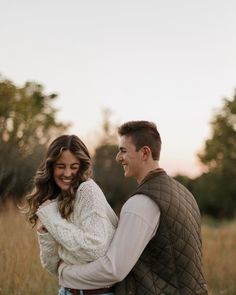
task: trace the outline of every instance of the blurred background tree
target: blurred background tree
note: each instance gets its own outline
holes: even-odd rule
[[[96,148],[94,159],[94,178],[98,184],[102,189],[108,201],[117,213],[119,213],[119,211],[124,202],[132,191],[135,189],[136,183],[134,179],[129,178],[125,178],[122,166],[115,161],[115,158],[118,150],[117,145],[113,145],[109,144],[110,145],[101,145]]]
[[[211,124],[212,130],[212,134],[210,138],[206,140],[204,149],[198,156],[200,160],[206,169],[206,173],[196,180],[195,186],[195,190],[199,192],[199,197],[201,194],[201,203],[205,208],[206,213],[220,217],[233,217],[236,212],[236,90],[232,99],[224,99],[223,107],[215,114]]]
[[[52,105],[53,101],[58,97],[54,94],[45,95],[43,86],[34,82],[26,82],[23,87],[18,87],[9,80],[0,77],[0,168],[0,200],[2,201],[7,197],[11,197],[17,199],[21,198],[27,189],[27,186],[41,160],[46,148],[46,144],[52,136],[56,136],[68,129],[69,125],[57,122],[56,117],[57,110]]]
[[[55,93],[45,95],[43,86],[34,82],[26,82],[23,87],[18,87],[10,81],[0,77],[0,201],[4,201],[8,197],[19,200],[23,197],[30,185],[33,176],[46,151],[47,144],[52,138],[68,131],[69,124],[61,123],[56,120],[57,109],[53,107],[53,103],[57,97]],[[185,185],[195,196],[199,205],[201,212],[219,218],[230,218],[235,216],[236,208],[236,91],[232,99],[224,99],[222,107],[214,114],[211,124],[211,136],[205,142],[203,150],[198,155],[199,159],[203,166],[205,172],[197,178],[192,179],[184,175],[177,175],[175,178]],[[123,203],[136,187],[136,183],[134,179],[124,177],[122,165],[116,163],[115,158],[118,151],[117,142],[117,126],[111,122],[112,112],[108,109],[103,109],[102,133],[98,136],[98,140],[93,156],[95,181],[99,184],[113,208],[118,213]]]
[[[224,99],[222,108],[217,111],[213,117],[211,124],[211,137],[205,141],[203,150],[197,155],[204,168],[205,172],[195,179],[191,179],[186,176],[179,175],[175,178],[182,183],[193,193],[197,200],[202,213],[210,215],[219,218],[231,218],[235,216],[236,212],[236,90],[232,99]]]
[[[93,159],[94,163],[94,179],[102,189],[108,201],[117,213],[119,213],[121,207],[129,195],[134,189],[136,185],[135,180],[130,178],[125,178],[122,166],[117,163],[115,159],[118,151],[117,140],[118,142],[117,131],[117,127],[111,123],[111,116],[112,112],[108,109],[104,109],[103,112],[102,135],[101,133],[100,141],[95,150]]]

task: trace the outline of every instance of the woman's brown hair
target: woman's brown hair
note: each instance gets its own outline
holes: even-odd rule
[[[29,222],[35,226],[38,218],[36,212],[40,205],[47,200],[52,200],[57,198],[59,211],[62,217],[68,219],[71,214],[72,213],[77,189],[79,184],[91,177],[91,158],[87,148],[80,138],[75,135],[63,135],[56,138],[50,145],[45,158],[42,162],[37,171],[33,180],[34,188],[32,192],[26,196],[28,207],[27,214]],[[55,182],[53,176],[53,172],[54,166],[57,160],[65,150],[68,150],[77,157],[80,162],[80,168],[78,172],[78,176],[72,185],[69,191],[61,191]]]

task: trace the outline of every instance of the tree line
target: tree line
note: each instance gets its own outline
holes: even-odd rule
[[[0,76],[0,204],[9,199],[20,201],[31,186],[32,178],[46,151],[48,143],[57,136],[68,131],[70,124],[57,121],[56,117],[58,110],[52,106],[58,96],[54,93],[46,94],[42,85],[34,82],[27,82],[20,88],[11,81]],[[230,218],[235,217],[236,209],[236,91],[232,98],[225,98],[220,109],[213,116],[211,123],[211,136],[205,141],[203,150],[197,155],[204,168],[202,175],[193,179],[183,175],[177,175],[175,178],[186,186],[194,194],[202,213],[218,218]],[[118,212],[123,202],[134,189],[136,185],[134,180],[124,178],[121,166],[115,162],[115,156],[118,150],[116,143],[115,127],[110,123],[110,114],[107,109],[104,113],[104,121],[101,127],[103,133],[93,155],[93,166],[94,178],[103,190],[109,202]]]

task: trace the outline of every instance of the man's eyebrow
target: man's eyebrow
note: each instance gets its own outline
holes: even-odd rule
[[[120,152],[121,151],[126,150],[125,147],[119,147]]]

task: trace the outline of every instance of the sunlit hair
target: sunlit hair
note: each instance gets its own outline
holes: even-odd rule
[[[45,159],[43,160],[36,173],[34,179],[34,189],[26,198],[28,206],[28,210],[27,214],[29,222],[35,226],[38,218],[36,212],[40,205],[47,200],[52,200],[57,198],[59,211],[62,217],[68,219],[73,211],[73,208],[77,189],[79,184],[91,177],[91,158],[87,148],[83,142],[75,135],[63,135],[56,138],[50,145],[47,151]],[[80,167],[78,172],[77,179],[73,182],[69,191],[61,191],[61,190],[54,181],[53,172],[56,161],[61,156],[62,152],[68,150],[80,161]]]
[[[132,141],[136,148],[136,151],[145,146],[149,147],[152,153],[152,156],[154,160],[159,160],[160,158],[161,144],[161,138],[156,126],[155,123],[147,121],[130,121],[125,123],[118,128],[118,134],[121,136],[126,136],[131,137]]]

